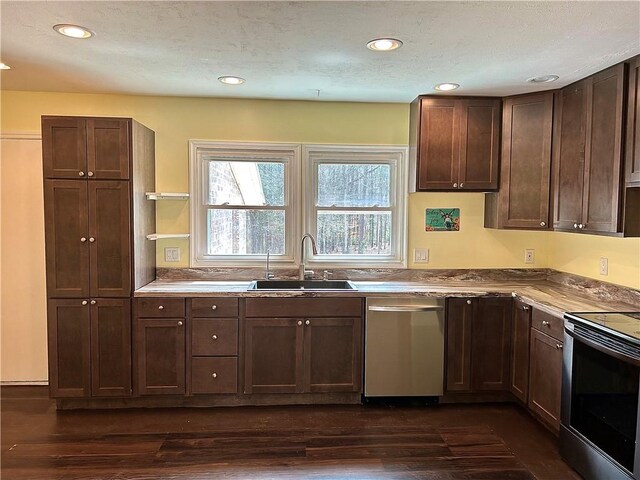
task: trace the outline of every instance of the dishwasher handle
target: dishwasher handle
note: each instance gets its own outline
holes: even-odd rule
[[[393,305],[386,306],[386,305],[373,305],[368,307],[368,311],[387,312],[419,312],[436,311],[440,311],[444,310],[444,306],[434,305],[410,305],[406,306],[400,305],[395,306]]]

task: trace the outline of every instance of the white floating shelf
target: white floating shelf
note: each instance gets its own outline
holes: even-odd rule
[[[146,196],[148,200],[185,200],[189,199],[189,193],[176,193],[154,192],[146,192]]]
[[[147,239],[153,241],[160,239],[172,239],[185,238],[189,238],[190,234],[182,234],[178,233],[172,234],[160,234],[154,233],[156,234],[150,234],[146,236]]]

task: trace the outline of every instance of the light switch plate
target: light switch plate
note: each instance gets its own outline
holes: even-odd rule
[[[414,263],[428,263],[429,261],[429,249],[427,248],[417,248],[415,249],[414,250]]]
[[[535,261],[535,250],[533,249],[525,249],[524,262],[526,264],[533,264]]]
[[[604,257],[600,257],[599,264],[599,271],[600,275],[604,275],[604,276],[608,275],[608,258]]]
[[[178,247],[165,247],[164,252],[165,261],[168,262],[179,262],[180,260],[180,248]]]

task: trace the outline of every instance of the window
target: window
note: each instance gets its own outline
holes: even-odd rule
[[[405,238],[405,210],[406,186],[404,169],[406,148],[373,146],[336,146],[310,145],[303,148],[305,186],[305,227],[317,240],[318,255],[310,256],[311,263],[316,263],[360,266],[384,263],[402,266],[404,262]]]
[[[294,262],[293,241],[299,215],[296,208],[299,203],[297,196],[299,153],[299,145],[263,144],[230,144],[191,141],[190,158],[192,200],[191,217],[191,262],[193,266],[254,264],[262,261],[268,251],[275,262]]]
[[[227,143],[200,141],[190,141],[191,222],[191,266],[214,266],[263,265],[268,251],[273,262],[292,266],[299,261],[299,241],[304,233],[310,233],[317,239],[318,255],[312,256],[309,248],[308,264],[344,266],[404,266],[406,185],[405,161],[406,147],[304,145],[303,172],[300,171],[301,144]]]

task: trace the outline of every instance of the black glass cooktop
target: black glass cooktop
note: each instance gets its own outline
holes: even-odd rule
[[[565,317],[571,321],[583,322],[598,327],[602,330],[609,331],[618,334],[618,336],[626,337],[636,342],[640,342],[640,312],[576,312],[565,314]]]

